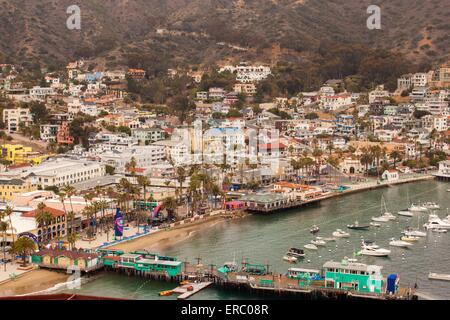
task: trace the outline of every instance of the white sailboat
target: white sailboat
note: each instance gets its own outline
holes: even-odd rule
[[[308,244],[304,245],[304,248],[311,250],[318,250],[318,247],[316,245],[312,244]]]
[[[439,210],[440,208],[440,206],[434,202],[426,202],[422,204],[422,206],[430,210]]]
[[[403,210],[402,210],[397,213],[398,215],[408,217],[412,217],[414,216],[412,212],[411,212],[407,209]]]
[[[384,199],[384,196],[382,196],[381,199],[381,216],[377,217],[372,217],[372,221],[379,222],[386,222],[397,219],[396,218],[396,217],[390,213],[387,209],[386,203]]]

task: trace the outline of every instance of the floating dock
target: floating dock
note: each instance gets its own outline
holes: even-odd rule
[[[179,300],[184,300],[189,298],[197,293],[213,284],[213,282],[203,282],[199,283],[191,283],[180,286],[171,291],[174,293],[179,294],[181,294],[176,298]],[[188,290],[191,289],[193,290]]]

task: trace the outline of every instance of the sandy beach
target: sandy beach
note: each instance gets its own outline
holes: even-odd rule
[[[34,270],[22,275],[15,280],[11,280],[0,284],[0,296],[4,297],[9,296],[19,295],[32,293],[48,289],[60,283],[63,283],[67,281],[68,277],[66,274],[52,271],[42,270]]]
[[[122,250],[126,252],[142,249],[151,250],[162,253],[165,248],[172,246],[180,242],[184,241],[195,233],[203,229],[211,227],[227,220],[222,216],[215,216],[197,221],[186,225],[182,225],[166,231],[156,232],[147,236],[113,246],[110,249]]]

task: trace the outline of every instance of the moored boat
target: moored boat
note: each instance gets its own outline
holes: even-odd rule
[[[365,247],[359,253],[362,255],[370,256],[383,257],[388,257],[391,252],[390,250],[381,248],[373,249],[375,248]]]
[[[407,209],[404,210],[402,210],[397,213],[398,215],[408,217],[412,217],[415,215]]]
[[[326,246],[326,242],[324,240],[316,239],[314,240],[312,240],[311,243],[312,244],[316,246]]]
[[[369,224],[365,225],[362,225],[357,221],[356,220],[354,224],[351,224],[347,225],[347,228],[355,230],[366,230],[370,228],[370,225]]]
[[[406,228],[402,233],[407,236],[420,237],[426,237],[427,235],[427,233],[416,229],[410,228]]]
[[[308,244],[304,245],[304,248],[311,250],[318,250],[318,247],[316,245],[312,244]]]
[[[372,217],[371,220],[375,222],[386,222],[390,221],[388,217],[382,216],[378,216],[380,217]]]
[[[338,238],[345,238],[350,237],[350,234],[340,229],[337,229],[336,231],[332,233],[332,236]]]
[[[306,255],[305,254],[304,250],[296,248],[290,248],[286,254],[287,255],[293,256],[297,258],[302,258]]]
[[[295,257],[290,255],[285,255],[283,258],[283,260],[288,262],[291,263],[295,263],[299,260]]]
[[[389,243],[390,246],[392,246],[404,248],[411,246],[412,246],[412,243],[405,241],[401,240],[397,240],[394,238],[393,237]]]
[[[315,234],[319,232],[320,230],[321,229],[317,226],[315,225],[311,227],[310,232],[310,233]]]
[[[437,215],[433,214],[429,216],[429,220],[428,221],[424,226],[427,230],[432,229],[446,229],[446,230],[450,229],[450,223],[447,223],[440,219]]]
[[[372,222],[369,224],[374,227],[381,227],[381,224],[380,223]]]
[[[440,209],[440,206],[437,204],[433,202],[426,202],[422,204],[422,206],[428,209],[432,210],[436,210]]]
[[[434,280],[450,281],[450,274],[445,274],[433,273],[429,273],[429,274],[428,278]]]
[[[412,204],[408,209],[409,211],[414,212],[425,212],[429,210],[425,207],[418,204]]]
[[[420,238],[420,237],[415,236],[405,235],[400,238],[400,240],[408,242],[415,242],[421,239]]]

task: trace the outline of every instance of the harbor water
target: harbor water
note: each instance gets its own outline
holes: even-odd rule
[[[194,262],[197,257],[202,258],[201,262],[204,266],[211,264],[219,267],[225,262],[235,260],[239,263],[244,259],[251,263],[269,265],[271,270],[277,273],[286,273],[289,267],[321,268],[324,262],[331,260],[339,261],[346,257],[352,257],[355,252],[359,251],[362,238],[375,241],[380,247],[393,250],[388,258],[357,256],[359,262],[383,266],[383,274],[386,278],[391,273],[400,274],[400,285],[413,287],[417,282],[418,290],[429,298],[450,299],[450,283],[428,279],[428,273],[433,272],[450,274],[450,232],[444,234],[429,232],[427,238],[422,238],[410,248],[406,249],[389,246],[390,239],[400,237],[403,230],[408,226],[421,228],[428,219],[428,213],[417,213],[411,218],[398,216],[397,220],[385,223],[379,228],[373,227],[368,231],[347,230],[346,225],[357,221],[361,224],[370,222],[371,218],[381,214],[381,198],[384,197],[389,212],[395,213],[408,207],[408,201],[415,202],[434,201],[442,207],[435,212],[442,218],[446,216],[450,205],[449,183],[434,181],[426,181],[417,183],[400,185],[352,194],[327,200],[316,206],[281,212],[265,216],[252,215],[242,219],[227,221],[206,229],[202,229],[193,235],[188,240],[169,248],[160,254],[175,256],[180,260]],[[80,294],[137,299],[176,299],[176,296],[168,297],[158,297],[160,291],[173,289],[177,284],[152,281],[140,278],[113,274],[106,274],[93,281],[72,292]],[[351,233],[351,238],[339,239],[316,251],[306,251],[306,258],[293,265],[282,260],[284,253],[291,247],[301,248],[315,237],[308,232],[313,224],[320,227],[319,236],[328,237],[338,228]],[[190,299],[248,299],[257,298],[244,293],[225,291],[218,288],[208,288]]]

